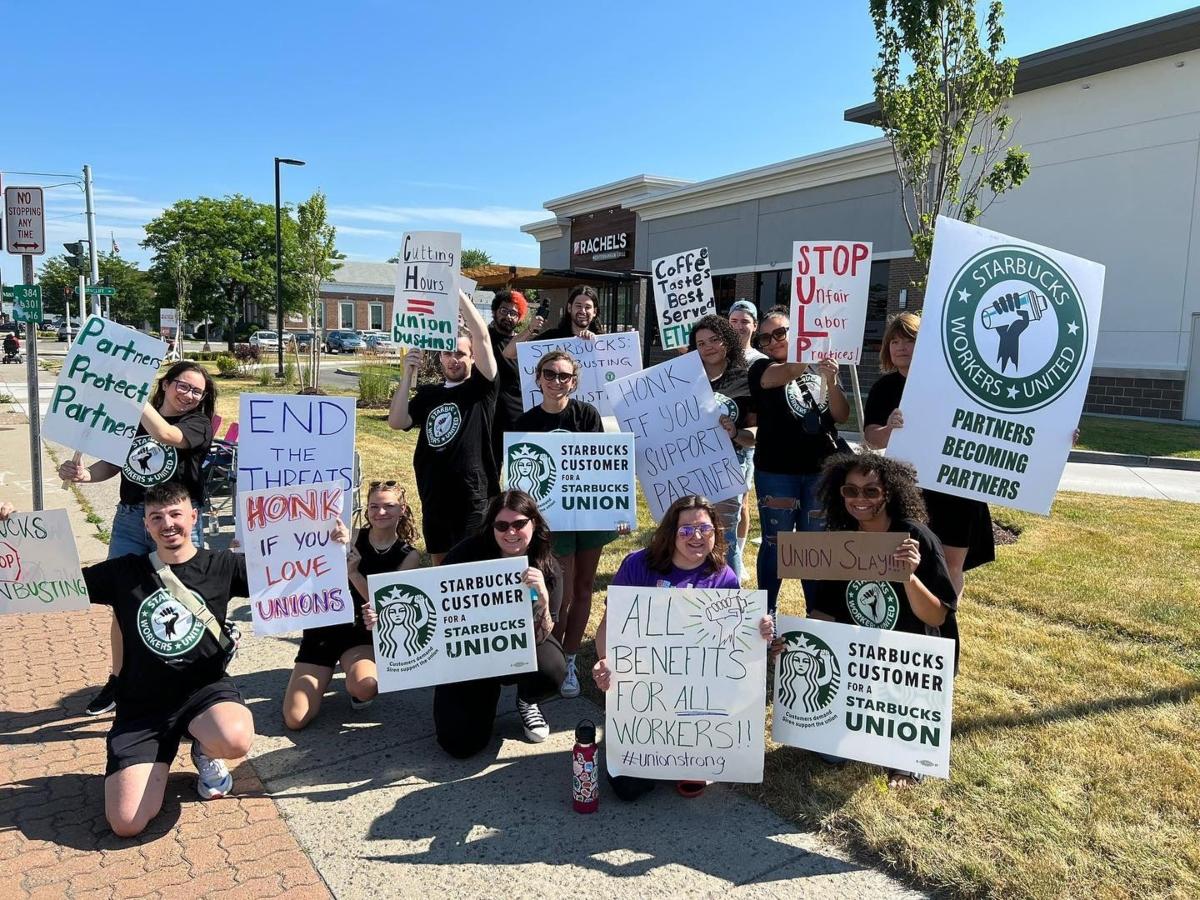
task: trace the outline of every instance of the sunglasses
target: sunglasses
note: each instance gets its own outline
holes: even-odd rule
[[[198,388],[178,380],[170,382],[178,392],[186,396],[190,396],[198,399],[203,397],[206,393],[206,388]]]
[[[574,373],[562,372],[556,372],[545,370],[539,376],[548,382],[556,382],[560,384],[566,384],[570,382],[576,377]]]
[[[704,523],[697,525],[687,525],[679,526],[677,530],[678,534],[688,540],[698,533],[702,537],[707,537],[715,532],[714,526],[710,524]]]
[[[756,336],[760,346],[773,342],[782,341],[786,339],[788,332],[788,327],[780,327],[770,331],[759,331]]]
[[[399,482],[395,480],[380,481],[376,480],[369,483],[369,490],[372,491],[382,489],[394,488],[399,486]]]
[[[878,500],[884,496],[884,491],[882,487],[874,485],[865,486],[861,488],[855,485],[847,484],[843,484],[840,489],[841,496],[848,499],[856,499],[862,497],[868,500]]]
[[[512,531],[520,531],[532,521],[528,518],[518,518],[510,521],[503,521],[497,520],[493,522],[493,528],[497,533],[502,534]]]

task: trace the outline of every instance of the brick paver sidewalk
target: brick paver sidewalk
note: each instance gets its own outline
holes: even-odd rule
[[[109,830],[102,811],[105,738],[112,714],[93,719],[82,714],[83,707],[107,674],[108,610],[95,608],[87,612],[49,615],[3,616],[0,632],[0,897],[124,898],[129,897],[245,898],[250,897],[328,898],[330,893],[245,760],[234,768],[236,797],[205,803],[197,798],[186,739],[172,768],[163,809],[143,835],[135,839],[117,839]]]

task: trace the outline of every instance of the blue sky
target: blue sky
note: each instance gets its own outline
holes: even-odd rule
[[[841,121],[844,109],[870,100],[875,44],[866,0],[828,3],[608,2],[602,4],[367,2],[269,4],[215,0],[204,5],[147,3],[5,5],[0,13],[5,39],[7,125],[0,164],[6,185],[62,180],[12,175],[19,171],[77,173],[85,162],[94,168],[100,248],[115,234],[122,256],[146,264],[140,227],[177,198],[240,192],[273,202],[273,156],[304,158],[306,168],[284,168],[284,201],[297,202],[319,187],[326,192],[340,249],[354,259],[383,260],[396,250],[405,229],[461,230],[465,246],[485,248],[497,262],[536,265],[537,245],[518,226],[547,216],[543,201],[641,172],[699,180],[871,138],[874,130]],[[1189,7],[1189,3],[1092,0],[1084,17],[1066,0],[1009,0],[1006,18],[1009,52],[1018,56]],[[85,235],[81,190],[69,185],[46,192],[50,248]],[[5,282],[19,281],[19,260],[0,257]]]

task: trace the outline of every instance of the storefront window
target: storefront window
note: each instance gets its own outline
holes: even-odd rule
[[[730,307],[736,298],[736,275],[719,275],[712,277],[712,283],[716,304],[717,313],[721,315],[727,315]]]
[[[383,330],[384,305],[380,303],[372,303],[369,308],[370,316],[369,328],[373,330]]]
[[[343,329],[353,329],[355,324],[354,315],[354,304],[351,302],[344,302],[339,304],[340,320],[339,328]]]
[[[778,305],[790,307],[791,294],[790,289],[789,270],[773,270],[757,273],[757,302],[762,316],[773,306]]]

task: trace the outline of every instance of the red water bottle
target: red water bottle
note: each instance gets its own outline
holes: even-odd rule
[[[576,726],[576,742],[572,752],[572,768],[573,772],[572,787],[573,805],[576,812],[585,814],[595,812],[598,808],[599,801],[598,788],[598,770],[596,760],[596,728],[594,723],[589,720],[583,720]]]

